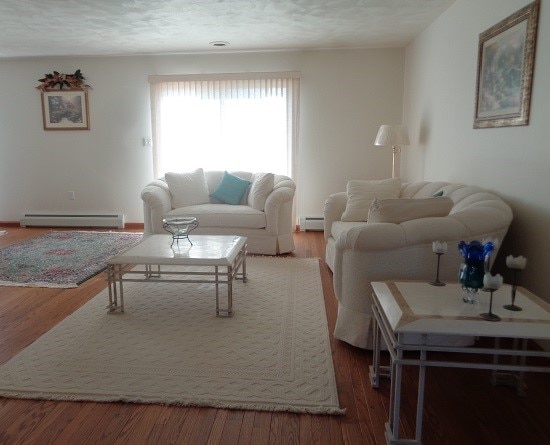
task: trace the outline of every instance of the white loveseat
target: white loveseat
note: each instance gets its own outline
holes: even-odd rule
[[[292,206],[295,190],[295,183],[287,176],[268,173],[255,173],[238,171],[229,173],[251,183],[238,203],[229,205],[210,196],[218,187],[225,176],[223,171],[204,171],[200,169],[189,173],[168,173],[162,178],[153,181],[145,186],[141,194],[144,213],[144,235],[166,233],[162,226],[163,217],[169,216],[196,217],[199,225],[191,234],[228,234],[248,237],[248,253],[276,255],[294,250],[292,215]]]
[[[347,192],[333,194],[325,201],[324,216],[324,233],[326,241],[326,261],[333,273],[333,284],[338,303],[338,314],[334,333],[335,337],[355,346],[370,349],[372,345],[372,317],[371,282],[389,280],[417,280],[430,281],[435,278],[437,256],[432,251],[432,241],[448,242],[448,251],[441,259],[440,277],[444,281],[456,281],[462,258],[458,250],[458,242],[487,238],[498,239],[501,243],[512,220],[512,209],[500,198],[494,194],[477,187],[443,182],[416,182],[400,184],[396,198],[416,199],[419,203],[442,196],[452,200],[450,211],[447,216],[431,216],[414,219],[401,218],[394,214],[389,218],[396,218],[397,223],[388,222],[342,221],[342,216],[347,209],[350,184]],[[437,344],[439,339],[431,339],[432,343]],[[444,342],[448,344],[450,338],[444,338]],[[497,255],[498,245],[492,257]]]

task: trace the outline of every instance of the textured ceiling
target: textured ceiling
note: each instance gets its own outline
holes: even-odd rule
[[[452,4],[455,0],[0,0],[0,57],[15,57],[69,55],[102,55],[192,53],[215,51],[252,51],[327,48],[394,47],[404,46]],[[231,45],[221,49],[210,46],[209,41],[228,41]]]

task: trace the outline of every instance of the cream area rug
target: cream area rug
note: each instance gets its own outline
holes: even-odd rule
[[[247,262],[248,282],[236,281],[233,291],[234,318],[215,318],[215,292],[212,284],[150,283],[124,283],[125,313],[107,313],[108,293],[103,291],[0,368],[0,396],[35,399],[139,402],[277,411],[335,414],[344,413],[339,406],[320,276],[318,259],[248,257]],[[226,286],[220,286],[221,295],[225,298]]]

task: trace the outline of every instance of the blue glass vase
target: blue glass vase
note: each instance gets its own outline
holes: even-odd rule
[[[483,279],[486,272],[488,272],[488,265],[490,256],[494,249],[494,245],[491,241],[484,244],[474,240],[469,243],[461,241],[458,246],[463,258],[464,262],[460,267],[459,274],[459,282],[464,292],[463,299],[464,302],[472,304],[476,302],[475,296],[479,290],[483,288]]]

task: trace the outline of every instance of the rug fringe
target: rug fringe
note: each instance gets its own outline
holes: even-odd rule
[[[0,281],[0,286],[21,287],[31,287],[54,288],[75,288],[79,286],[76,284],[59,284],[44,282],[22,283],[6,281]]]
[[[338,407],[319,407],[286,405],[281,405],[266,403],[258,403],[258,404],[204,400],[187,401],[179,399],[169,400],[160,400],[144,398],[139,399],[126,397],[122,395],[116,396],[107,396],[91,395],[87,396],[66,394],[34,394],[18,393],[7,391],[0,391],[0,397],[23,399],[58,401],[89,402],[93,402],[110,403],[115,402],[134,403],[157,404],[164,405],[202,407],[209,407],[221,409],[231,409],[261,411],[278,412],[291,412],[300,414],[341,415],[345,415],[347,409]]]

